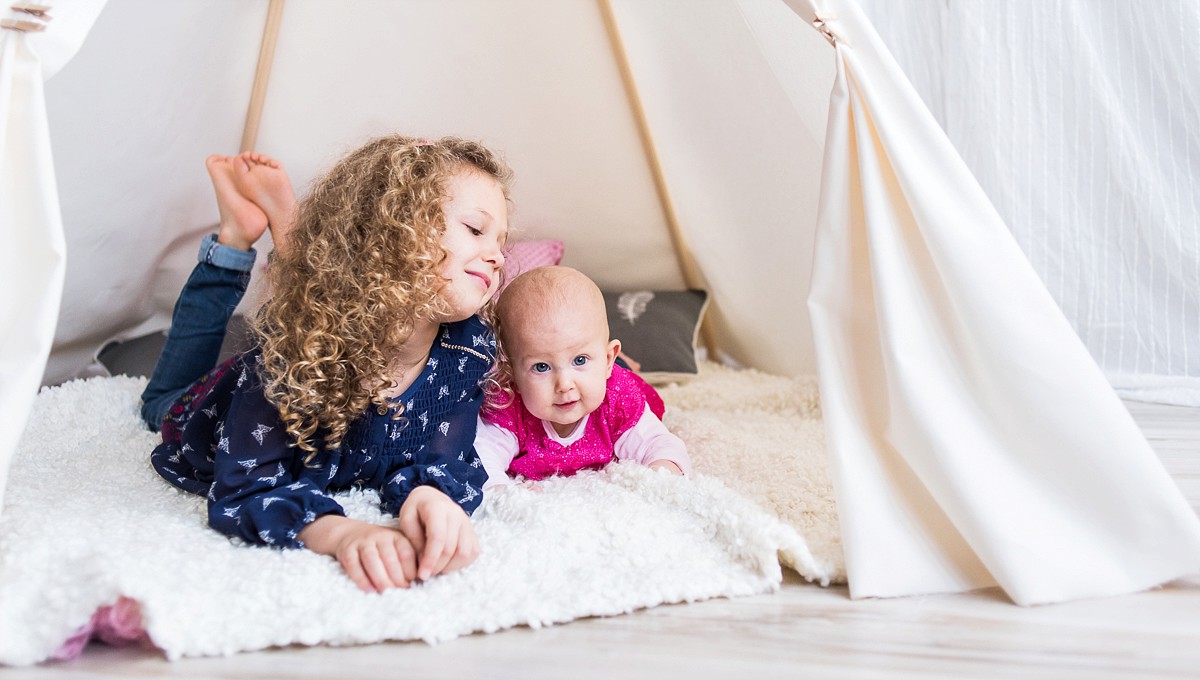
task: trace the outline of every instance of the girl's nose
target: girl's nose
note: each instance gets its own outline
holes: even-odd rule
[[[496,240],[488,250],[484,254],[484,260],[492,264],[497,268],[502,267],[506,259],[503,246]]]

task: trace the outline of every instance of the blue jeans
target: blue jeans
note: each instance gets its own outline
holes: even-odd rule
[[[211,234],[202,241],[197,264],[181,292],[174,309],[170,330],[149,382],[142,395],[141,415],[152,431],[157,431],[171,407],[193,383],[216,366],[229,320],[247,288],[256,254],[254,250],[241,251],[216,243],[216,236]]]

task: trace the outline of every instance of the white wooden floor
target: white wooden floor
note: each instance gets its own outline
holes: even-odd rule
[[[21,669],[0,669],[0,678],[126,678],[166,676],[186,678],[367,678],[371,677],[438,678],[825,678],[986,677],[1139,678],[1200,677],[1200,575],[1154,591],[1128,596],[1033,608],[1014,607],[997,590],[959,595],[851,602],[844,587],[822,589],[790,578],[778,594],[656,608],[621,617],[584,620],[542,630],[518,629],[460,639],[434,647],[419,643],[396,643],[357,648],[291,648],[225,658],[168,662],[150,649],[113,649],[94,643],[79,660]],[[1200,510],[1200,409],[1129,403],[1129,408],[1194,507]]]

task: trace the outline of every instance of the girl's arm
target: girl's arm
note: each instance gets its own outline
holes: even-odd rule
[[[399,516],[400,528],[418,553],[418,578],[424,579],[463,567],[472,562],[478,555],[478,543],[469,516],[482,502],[482,488],[488,476],[473,446],[479,409],[483,401],[483,390],[474,385],[437,424],[428,442],[415,454],[412,464],[400,468],[381,490],[383,511]]]
[[[218,531],[253,543],[290,548],[306,547],[299,535],[304,528],[318,518],[329,514],[344,515],[341,505],[324,493],[324,489],[308,479],[298,479],[293,472],[300,464],[295,458],[303,452],[293,446],[275,409],[265,398],[251,367],[242,364],[237,379],[241,385],[235,389],[223,422],[218,425],[215,433],[214,474],[208,497],[209,524]]]
[[[618,460],[632,460],[641,464],[656,468],[676,469],[678,474],[688,475],[692,474],[692,466],[683,441],[669,431],[665,426],[653,413],[647,405],[638,421],[618,439],[614,446],[614,452]]]

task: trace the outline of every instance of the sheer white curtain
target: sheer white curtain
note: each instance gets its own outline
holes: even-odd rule
[[[939,0],[861,0],[864,10],[1004,219],[1043,281],[1111,382],[1124,397],[1200,406],[1200,74],[1200,4],[1190,0],[1111,2],[1099,0],[1025,0],[946,2]]]

